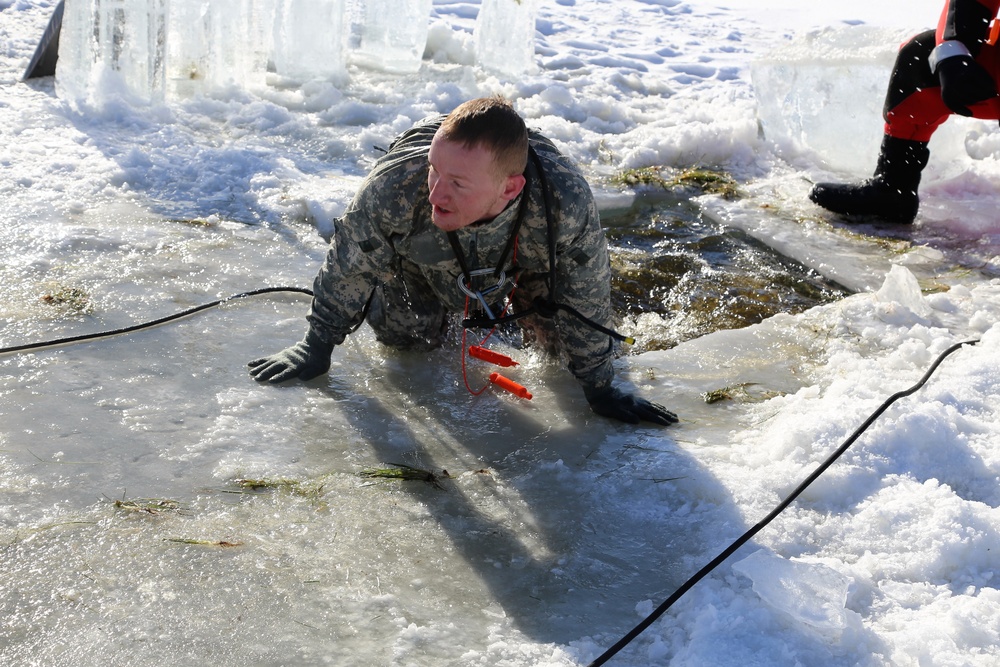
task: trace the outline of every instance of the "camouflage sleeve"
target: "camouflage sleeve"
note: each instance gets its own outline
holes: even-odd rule
[[[556,244],[557,260],[557,290],[555,300],[572,308],[602,326],[610,328],[613,324],[610,298],[611,274],[607,242],[591,190],[582,175],[562,159],[546,164],[546,174],[554,201],[553,206],[558,231]],[[558,315],[557,324],[562,346],[569,358],[569,369],[584,387],[600,389],[611,384],[614,374],[612,363],[614,348],[612,338],[562,310]]]
[[[324,341],[337,345],[364,320],[365,310],[378,280],[390,279],[399,262],[392,240],[404,234],[413,223],[420,201],[426,200],[426,193],[421,196],[420,189],[426,185],[427,150],[431,139],[444,116],[434,116],[419,122],[395,139],[385,155],[378,161],[366,178],[344,215],[336,221],[330,248],[314,283],[312,306],[307,316],[311,328]]]
[[[342,217],[335,222],[335,230],[326,258],[314,282],[312,304],[307,317],[311,328],[323,340],[334,345],[342,343],[346,336],[362,322],[366,306],[379,277],[391,268],[393,258],[390,244],[379,227],[377,209],[373,204],[378,197],[380,188],[378,180],[369,176]]]
[[[381,158],[368,175],[344,215],[335,222],[335,230],[327,256],[314,283],[314,298],[307,318],[311,327],[322,340],[337,345],[363,321],[367,304],[377,283],[381,280],[390,280],[399,263],[393,240],[404,235],[410,229],[426,195],[421,189],[426,187],[427,149],[441,117],[434,117],[415,125],[395,140],[386,155]]]

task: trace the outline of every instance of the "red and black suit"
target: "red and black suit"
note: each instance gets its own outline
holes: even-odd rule
[[[1000,101],[995,94],[1000,74],[1000,45],[987,44],[990,21],[997,16],[1000,0],[949,0],[944,7],[936,30],[920,33],[902,45],[891,77],[884,107],[885,133],[896,138],[927,142],[935,130],[953,113],[988,119],[1000,119]],[[930,59],[933,49],[946,42],[957,42],[965,47],[971,57],[993,81],[993,96],[983,100],[960,105],[967,113],[949,107],[942,95],[941,66],[945,61],[938,63],[938,71],[932,72]],[[976,91],[970,91],[974,99]]]
[[[947,0],[937,28],[916,35],[901,46],[890,80],[883,111],[885,131],[873,176],[860,184],[818,183],[811,189],[808,198],[825,209],[847,216],[869,216],[896,223],[910,223],[916,218],[919,202],[917,192],[922,172],[929,160],[928,142],[938,127],[952,114],[988,119],[1000,119],[1000,99],[997,94],[1000,77],[1000,48],[991,37],[991,26],[1000,8],[1000,0]]]

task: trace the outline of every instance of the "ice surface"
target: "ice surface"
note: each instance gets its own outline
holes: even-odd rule
[[[984,332],[983,342],[951,355],[919,395],[901,401],[786,514],[759,535],[759,546],[806,568],[790,567],[838,610],[840,598],[816,580],[818,562],[853,580],[840,641],[768,603],[725,566],[704,580],[614,660],[614,665],[996,666],[1000,657],[1000,600],[994,556],[1000,548],[1000,417],[1000,282],[968,268],[930,297],[930,324],[882,317],[881,302],[871,293],[742,329],[715,332],[672,349],[616,359],[621,382],[677,411],[683,423],[667,430],[611,424],[593,415],[563,367],[521,358],[535,398],[529,405],[490,395],[470,400],[456,371],[456,346],[427,357],[384,353],[366,328],[339,350],[328,379],[261,387],[245,374],[248,357],[277,350],[301,337],[309,301],[300,297],[242,301],[142,334],[0,359],[0,664],[487,665],[577,667],[601,653],[647,611],[768,510],[892,391],[914,382],[943,347]],[[744,179],[750,196],[732,218],[749,222],[756,205],[761,234],[869,279],[902,257],[863,230],[866,248],[821,237],[837,227],[820,219],[797,225],[816,156],[802,155],[793,170],[758,136],[745,64],[791,34],[769,3],[742,0],[749,17],[716,8],[709,0],[622,2],[563,0],[541,6],[539,50],[545,49],[546,73],[501,83],[472,70],[471,36],[478,3],[437,0],[433,28],[447,47],[415,77],[371,77],[334,99],[327,86],[186,101],[168,113],[118,104],[113,114],[73,114],[45,82],[19,79],[55,2],[0,1],[3,95],[0,111],[0,338],[7,345],[124,326],[267,283],[308,286],[327,248],[312,225],[314,211],[342,212],[381,145],[418,118],[499,89],[592,176],[623,166],[717,164]],[[961,216],[969,248],[996,226],[996,123],[976,142],[983,158],[954,161],[963,177],[947,183],[929,177],[925,207],[934,207],[904,238],[925,246]],[[935,20],[941,2],[782,3],[802,14],[834,13],[839,21],[883,14],[901,22]],[[451,471],[446,489],[361,480],[358,469],[398,459]],[[232,493],[235,476],[326,482],[321,493]],[[774,395],[760,402],[704,402],[700,393],[749,382]],[[123,497],[168,497],[184,504],[181,512],[129,513],[114,506]],[[89,293],[94,310],[83,314],[39,300],[61,286]],[[798,186],[770,199],[761,193],[777,181]],[[789,588],[781,587],[776,600],[789,607]],[[864,631],[852,632],[854,611],[862,617]],[[795,612],[836,626],[836,618]]]
[[[392,73],[404,74],[419,71],[428,36],[430,12],[433,0],[363,0],[358,10],[358,45],[350,50],[350,60],[360,65]]]
[[[537,0],[483,0],[474,29],[476,63],[485,69],[509,76],[528,74],[535,70],[535,19],[537,11]]]
[[[727,226],[739,229],[751,236],[765,242],[779,252],[802,263],[829,279],[853,291],[877,289],[891,264],[874,242],[863,238],[847,237],[826,226],[808,222],[798,225],[787,225],[788,220],[777,216],[761,216],[758,205],[745,201],[730,202],[717,197],[703,197],[703,211],[707,217]],[[802,201],[807,202],[803,192]]]

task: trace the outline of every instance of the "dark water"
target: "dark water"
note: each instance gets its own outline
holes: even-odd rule
[[[656,313],[666,320],[683,320],[684,326],[665,327],[666,334],[645,344],[645,349],[666,349],[686,340],[720,329],[736,329],[757,323],[777,313],[795,313],[845,297],[848,292],[807,267],[779,254],[738,230],[730,229],[703,218],[697,205],[684,195],[666,194],[642,197],[630,210],[601,216],[610,243],[613,275],[613,303],[615,312],[633,318],[645,313]]]

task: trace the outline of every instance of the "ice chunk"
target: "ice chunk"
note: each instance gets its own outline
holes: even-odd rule
[[[753,589],[766,604],[789,615],[795,620],[825,634],[839,635],[847,626],[846,600],[851,580],[826,565],[788,560],[761,549],[733,565],[734,571],[751,579]]]
[[[365,0],[357,4],[357,43],[350,52],[351,61],[363,66],[388,72],[403,74],[419,71],[428,37],[430,12],[432,7],[432,0]]]
[[[171,2],[168,15],[167,54],[167,90],[169,98],[187,97],[216,88],[230,86],[251,89],[265,85],[267,54],[270,48],[270,27],[273,21],[273,4],[268,0],[214,0],[210,2]]]
[[[209,74],[208,42],[210,38],[212,18],[210,12],[209,3],[191,2],[173,2],[169,9],[166,80],[167,94],[171,97],[188,97],[203,90]]]
[[[205,84],[211,87],[234,86],[245,89],[253,89],[264,85],[274,23],[274,3],[270,0],[212,0],[206,3],[189,2],[174,2],[172,6],[194,5],[206,7],[204,28],[206,37]],[[176,24],[170,34],[170,39],[180,38],[185,26]]]
[[[535,70],[535,19],[537,11],[537,0],[483,0],[478,14],[473,33],[476,63],[485,69],[502,75],[515,76],[531,73]]]
[[[215,0],[211,2],[154,0],[82,0],[68,3],[63,17],[56,77],[57,89],[61,97],[84,99],[102,94],[111,86],[121,86],[134,96],[153,101],[168,96],[187,96],[211,86],[234,85],[245,88],[263,84],[272,20],[272,0]]]
[[[56,84],[59,95],[64,98],[85,99],[89,97],[97,81],[104,80],[104,84],[119,87],[141,99],[150,100],[163,98],[165,80],[166,24],[167,0],[79,0],[67,3],[62,20],[59,57],[56,68]]]
[[[313,79],[336,79],[346,76],[344,40],[345,27],[344,23],[345,7],[344,0],[277,0],[273,44],[273,60],[276,73],[301,81]]]
[[[932,311],[923,296],[920,286],[915,276],[905,267],[898,265],[893,265],[887,275],[883,284],[876,294],[876,299],[883,304],[896,304],[907,309],[914,315],[925,317]]]
[[[64,99],[78,99],[85,96],[89,87],[89,79],[95,56],[92,37],[92,25],[90,19],[92,12],[90,3],[77,0],[65,8],[60,31],[59,55],[56,66],[55,83],[57,94]]]
[[[205,2],[194,0],[182,1],[172,0],[167,7],[165,36],[165,87],[168,98],[185,97],[214,88],[229,86],[251,89],[264,85],[268,60],[271,48],[272,26],[274,22],[274,0],[216,0]]]
[[[162,98],[164,90],[164,76],[166,29],[166,0],[98,0],[94,3],[99,10],[101,36],[99,46],[102,62],[120,74],[127,88],[142,98]]]
[[[869,176],[874,167],[884,125],[881,113],[890,73],[900,44],[911,33],[860,25],[824,29],[799,36],[789,43],[752,62],[750,72],[758,107],[758,115],[765,137],[784,152],[797,153],[806,149],[815,150],[831,169]]]

